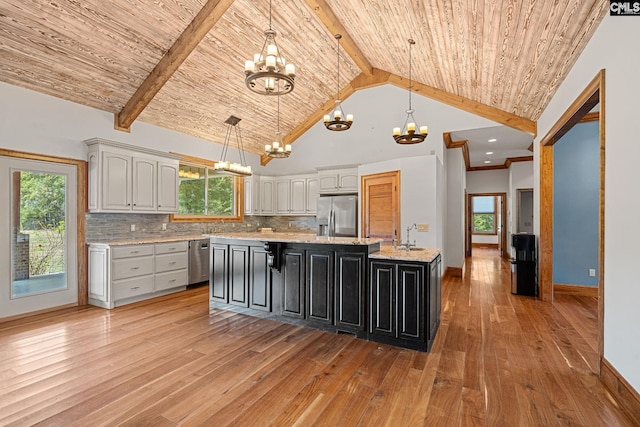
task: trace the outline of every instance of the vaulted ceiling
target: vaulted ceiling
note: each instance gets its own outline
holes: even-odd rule
[[[343,100],[357,90],[386,83],[408,88],[408,38],[414,39],[412,69],[413,91],[531,134],[536,132],[535,123],[606,13],[609,1],[601,0],[538,0],[518,1],[446,0],[432,1],[398,0],[373,1],[353,0],[273,0],[272,26],[278,33],[277,42],[287,61],[296,64],[296,90],[281,98],[281,128],[286,143],[294,141],[333,107],[337,89],[337,46],[334,34],[341,33],[340,66],[341,96]],[[224,119],[233,114],[243,119],[241,125],[245,150],[259,155],[273,138],[277,99],[252,93],[244,83],[244,62],[260,50],[269,21],[269,0],[247,0],[0,0],[0,80],[113,113],[116,125],[126,130],[135,119],[212,141],[223,142],[225,131]]]

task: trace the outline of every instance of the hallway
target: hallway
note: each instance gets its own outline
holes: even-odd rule
[[[269,426],[309,425],[348,426],[633,426],[611,399],[596,375],[595,341],[589,333],[589,304],[566,302],[555,305],[511,294],[509,262],[496,256],[494,250],[476,250],[467,265],[465,278],[448,278],[443,281],[441,326],[430,354],[364,341],[345,334],[334,334],[208,308],[208,288],[202,287],[110,310],[93,307],[74,308],[0,324],[0,350],[3,393],[0,402],[0,426],[44,425],[87,426],[143,425],[166,426],[254,425]]]

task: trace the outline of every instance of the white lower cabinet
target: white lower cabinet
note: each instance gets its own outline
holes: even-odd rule
[[[113,246],[106,244],[89,244],[89,303],[98,306],[109,309],[122,305],[185,289],[188,283],[188,241],[183,241],[166,243]]]

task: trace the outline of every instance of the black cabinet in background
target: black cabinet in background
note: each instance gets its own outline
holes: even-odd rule
[[[334,256],[334,252],[323,250],[308,249],[306,252],[306,269],[307,273],[306,280],[306,316],[309,321],[315,323],[322,325],[331,325],[333,321]]]
[[[217,302],[224,303],[228,303],[228,270],[227,266],[228,260],[228,245],[222,244],[212,244],[210,247],[210,299]]]
[[[301,319],[305,318],[305,254],[304,250],[296,249],[285,249],[282,251],[281,282],[282,304],[281,313],[283,316]]]
[[[336,252],[335,293],[335,318],[334,325],[340,331],[356,333],[357,336],[362,336],[366,334],[365,321],[365,312],[366,262],[366,254],[361,252]]]

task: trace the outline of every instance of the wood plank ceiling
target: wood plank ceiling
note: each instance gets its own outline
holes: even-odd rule
[[[388,83],[408,88],[408,38],[414,38],[412,73],[415,91],[520,130],[535,134],[535,123],[606,13],[608,2],[603,0],[544,0],[485,2],[456,0],[424,1],[393,0],[365,2],[361,0],[273,0],[273,28],[278,32],[277,41],[287,60],[297,65],[296,89],[281,99],[281,129],[287,143],[295,140],[333,107],[336,94],[336,32],[343,34],[341,56],[342,100],[358,89]],[[131,118],[216,142],[223,142],[225,130],[224,120],[231,114],[241,117],[245,150],[259,155],[274,136],[277,99],[251,93],[244,84],[244,62],[260,50],[269,21],[269,2],[245,0],[95,0],[0,0],[0,80],[113,113],[117,117],[148,77],[165,70],[167,81],[151,81],[160,88],[148,103],[141,103],[141,114]],[[136,96],[144,98],[151,86],[144,86]],[[192,26],[202,22],[203,39]],[[207,12],[204,18],[194,21],[201,9]],[[187,43],[175,43],[184,31]]]

